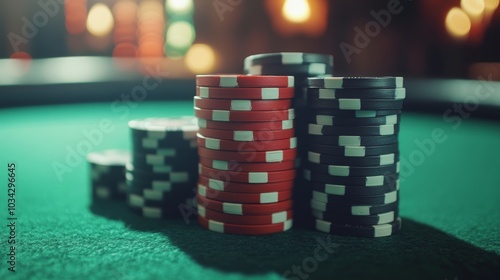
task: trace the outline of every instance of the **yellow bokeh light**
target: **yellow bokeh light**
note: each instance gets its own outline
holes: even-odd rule
[[[195,31],[193,26],[191,23],[184,21],[178,21],[180,22],[175,22],[171,24],[168,28],[166,35],[166,42],[170,45],[179,48],[186,48],[191,45],[195,38]]]
[[[291,22],[298,23],[304,22],[308,20],[309,19],[311,14],[311,10],[310,5],[307,0],[286,0],[283,6],[282,13],[285,18],[286,19]]]
[[[174,11],[172,12],[183,14],[188,12],[192,10],[193,6],[193,1],[191,0],[166,0],[166,8],[169,10]]]
[[[203,73],[208,73],[212,71],[215,65],[216,59],[214,50],[208,45],[204,44],[194,44],[189,50],[186,56],[185,62],[188,69],[194,73],[198,74]]]
[[[109,34],[112,30],[114,23],[113,15],[108,7],[104,4],[98,3],[93,6],[89,11],[86,23],[87,29],[92,35],[97,36],[104,36]]]
[[[445,22],[446,28],[449,34],[454,37],[459,38],[467,36],[469,34],[471,27],[471,20],[463,10],[454,6],[447,14]]]
[[[461,6],[464,11],[468,14],[474,17],[478,17],[479,16],[483,13],[485,8],[485,4],[484,0],[461,0]]]
[[[484,0],[485,8],[485,10],[489,11],[493,11],[497,9],[499,5],[500,0]]]

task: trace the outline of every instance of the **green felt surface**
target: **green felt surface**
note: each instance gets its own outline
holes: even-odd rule
[[[297,279],[489,279],[500,273],[500,123],[466,118],[459,128],[445,122],[441,116],[404,113],[401,124],[400,145],[402,161],[401,210],[403,229],[400,234],[389,238],[371,239],[331,236],[311,230],[295,229],[285,233],[267,236],[251,237],[218,234],[199,228],[194,217],[189,220],[160,221],[143,219],[130,213],[121,202],[92,202],[90,196],[88,166],[83,158],[58,180],[52,166],[54,162],[64,163],[68,148],[74,149],[85,139],[84,130],[94,130],[105,117],[113,123],[114,131],[105,134],[93,149],[130,148],[127,120],[140,117],[191,115],[192,102],[142,103],[128,110],[118,110],[109,104],[91,104],[5,109],[0,111],[0,193],[0,216],[7,225],[6,188],[7,162],[17,162],[17,273],[7,271],[7,227],[0,227],[1,246],[0,279],[221,279],[278,279],[295,266],[310,265],[310,273],[288,276]],[[429,138],[436,127],[443,129],[448,138],[419,162],[409,159],[419,149],[415,141]],[[316,247],[329,239],[334,245],[326,260],[311,263]],[[410,169],[404,161],[413,162]]]

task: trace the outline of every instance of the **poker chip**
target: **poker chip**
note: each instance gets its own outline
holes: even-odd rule
[[[188,116],[172,118],[153,118],[133,120],[128,123],[131,131],[132,147],[132,153],[130,161],[126,166],[126,185],[128,204],[132,210],[142,216],[149,218],[167,218],[178,217],[182,216],[179,206],[187,203],[186,201],[193,197],[197,182],[198,172],[197,164],[198,158],[196,136],[198,131],[197,118]]]
[[[373,238],[380,237],[385,237],[390,236],[400,231],[402,223],[402,219],[398,217],[397,219],[390,223],[367,226],[361,225],[354,225],[336,224],[326,221],[320,220],[316,220],[316,229],[323,232],[340,235],[345,235],[349,236]]]
[[[198,215],[206,219],[219,221],[225,223],[244,225],[265,225],[283,223],[288,220],[292,219],[292,210],[282,211],[270,214],[260,215],[250,215],[246,216],[226,214],[204,208],[203,206],[199,206],[197,210],[198,210]]]
[[[293,87],[271,88],[267,87],[261,88],[231,88],[209,87],[196,87],[196,95],[202,98],[219,99],[244,100],[273,100],[290,99],[294,98],[295,93]]]
[[[199,134],[205,137],[223,139],[242,142],[241,141],[251,142],[252,141],[269,141],[294,138],[295,133],[295,129],[279,130],[258,131],[246,130],[220,130],[204,128],[199,128]]]
[[[293,220],[291,219],[283,223],[272,224],[262,225],[241,225],[221,222],[219,221],[206,219],[201,216],[198,216],[198,221],[201,226],[211,231],[222,233],[234,234],[245,235],[257,235],[270,234],[282,232],[289,230],[293,224]]]
[[[395,125],[391,124],[390,125],[370,126],[333,126],[327,125],[309,124],[308,129],[309,135],[325,135],[329,136],[334,135],[373,136],[378,136],[395,135],[399,130],[399,125]]]
[[[294,121],[292,120],[271,121],[263,122],[224,122],[214,121],[202,119],[198,119],[198,123],[200,128],[216,129],[221,130],[247,130],[256,131],[279,130],[286,130],[294,128]]]
[[[285,181],[294,180],[296,172],[295,169],[292,169],[280,171],[249,172],[237,171],[229,171],[213,169],[199,164],[199,174],[200,174],[209,178],[224,178],[225,181],[233,182],[254,183],[269,183]]]
[[[319,75],[332,74],[333,70],[331,65],[326,64],[322,63],[308,63],[310,64],[298,65],[288,65],[284,66],[280,65],[272,65],[268,64],[260,65],[252,65],[248,67],[245,71],[253,75],[292,75],[303,74],[305,73],[309,75]]]
[[[285,110],[291,108],[291,99],[275,100],[267,100],[263,101],[259,100],[252,100],[230,99],[214,99],[202,98],[198,96],[194,96],[194,106],[202,109],[219,110],[244,111],[258,111],[281,110]]]
[[[295,114],[294,109],[281,110],[265,111],[240,111],[220,110],[216,110],[202,109],[195,107],[195,116],[199,118],[216,121],[237,122],[264,122],[269,121],[292,120],[295,118]]]
[[[297,138],[294,137],[270,141],[236,141],[220,139],[205,137],[204,135],[198,134],[198,145],[205,148],[214,150],[237,151],[240,153],[248,153],[258,151],[262,151],[285,150],[292,149],[296,148],[297,144]],[[259,137],[268,138],[267,136],[262,136],[267,132],[263,132]]]
[[[399,153],[399,147],[398,143],[391,144],[387,145],[375,146],[332,146],[310,143],[308,146],[309,151],[322,154],[323,155],[328,155],[350,157],[356,157],[377,156],[387,154],[395,153]]]
[[[352,89],[367,88],[371,89],[378,88],[403,88],[403,77],[325,77],[323,78],[309,78],[308,83],[309,87],[314,88],[320,88],[343,89]]]
[[[347,165],[359,167],[363,167],[384,166],[391,165],[395,163],[399,160],[399,153],[393,153],[376,156],[358,157],[332,156],[314,152],[309,151],[307,154],[307,160],[312,163],[331,165]]]
[[[333,126],[362,126],[385,125],[392,125],[400,123],[400,114],[369,118],[347,118],[328,115],[316,115],[312,114],[309,120],[309,122],[313,124]]]
[[[213,150],[200,147],[198,149],[199,156],[212,159],[229,161],[232,160],[245,163],[267,163],[289,161],[295,160],[295,158],[298,150],[294,149],[266,151],[255,152],[257,151],[229,151]]]
[[[240,203],[223,202],[207,198],[200,195],[196,196],[198,205],[200,205],[206,208],[223,213],[237,215],[261,215],[270,214],[291,209],[292,205],[292,200],[286,200],[275,203],[262,204]]]
[[[130,160],[130,154],[128,151],[118,150],[107,150],[103,151],[89,153],[86,158],[90,166],[91,183],[92,197],[96,199],[123,199],[126,194],[125,166]]]
[[[379,99],[386,100],[384,99],[393,100],[401,100],[405,99],[406,95],[406,88],[386,88],[380,89],[376,88],[366,89],[336,89],[314,88],[310,88],[307,92],[309,98],[317,99],[321,100],[340,99],[346,98],[350,99],[354,98],[379,100]]]
[[[196,75],[196,85],[199,86],[211,87],[232,88],[236,88],[240,87],[247,88],[280,87],[294,87],[294,76],[259,76],[237,75]]]
[[[285,66],[302,65],[306,65],[314,63],[320,63],[328,65],[333,67],[333,56],[325,54],[308,53],[294,52],[281,52],[277,53],[273,53],[257,54],[251,55],[245,58],[244,63],[244,68],[249,70],[249,66],[256,65],[281,65]]]
[[[397,219],[398,215],[398,211],[392,211],[385,213],[374,215],[364,216],[360,216],[346,215],[327,212],[318,211],[318,210],[311,211],[312,216],[316,218],[325,222],[329,222],[335,224],[345,224],[368,225],[378,225],[390,223]]]
[[[394,184],[398,177],[398,173],[386,173],[382,175],[366,176],[348,176],[350,177],[342,176],[338,176],[330,175],[326,173],[312,172],[311,170],[304,168],[304,178],[309,181],[321,182],[335,184],[348,184],[356,186],[368,186],[366,187],[374,186],[378,186],[389,185]]]
[[[269,192],[257,193],[237,193],[231,192],[221,191],[210,189],[204,186],[199,184],[198,187],[198,195],[204,197],[214,200],[226,202],[238,203],[255,204],[267,204],[274,203],[291,199],[292,195],[292,190],[282,191]]]
[[[316,182],[307,182],[310,189],[324,193],[329,194],[340,196],[353,196],[357,197],[364,196],[371,196],[384,195],[387,193],[399,190],[399,181],[396,181],[395,184],[386,185],[374,187],[354,186]]]
[[[344,214],[359,216],[363,216],[376,215],[392,211],[398,211],[398,202],[388,203],[390,204],[368,205],[361,205],[339,204],[325,203],[312,199],[310,203],[312,209],[324,212]]]
[[[277,192],[290,191],[293,187],[293,180],[283,181],[272,183],[248,183],[230,182],[232,181],[214,179],[200,175],[198,181],[198,186],[202,186],[208,188],[218,191],[230,192],[239,193],[254,193]]]
[[[398,195],[398,191],[394,191],[386,193],[382,195],[372,196],[339,196],[325,193],[317,191],[312,191],[312,199],[321,202],[326,203],[330,203],[337,204],[335,203],[354,205],[372,205],[387,204],[392,203],[397,201]]]
[[[296,165],[295,161],[286,161],[271,163],[243,163],[232,160],[231,161],[217,160],[212,159],[208,158],[200,157],[199,163],[210,168],[219,170],[234,171],[252,172],[267,171],[278,171],[294,169]]]
[[[341,110],[361,110],[384,109],[392,109],[401,110],[403,104],[403,100],[392,100],[366,99],[345,98],[339,99],[319,99],[308,97],[308,105],[312,108],[321,108]]]
[[[344,135],[308,135],[308,141],[312,143],[325,145],[336,146],[380,146],[385,145],[394,144],[398,142],[398,134],[393,135],[373,136],[366,136]]]
[[[402,113],[400,109],[388,110],[342,110],[329,108],[325,109],[319,108],[314,108],[314,114],[321,115],[326,115],[347,118],[370,118],[386,116],[393,115]]]
[[[330,165],[314,163],[309,162],[305,165],[308,169],[315,172],[328,174],[334,176],[346,177],[351,176],[373,176],[387,174],[394,174],[399,173],[399,162],[395,164],[381,166],[369,167],[346,166],[344,165]]]

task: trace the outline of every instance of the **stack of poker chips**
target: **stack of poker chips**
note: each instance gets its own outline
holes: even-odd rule
[[[402,77],[329,77],[327,78],[310,78],[308,93],[309,120],[308,131],[309,137],[307,162],[304,171],[304,178],[309,181],[309,186],[312,191],[311,207],[317,230],[333,234],[363,237],[379,237],[392,235],[401,228],[401,220],[398,215],[399,199],[399,160],[398,137],[401,110],[406,93]]]
[[[332,75],[334,65],[333,56],[324,54],[295,52],[281,52],[275,53],[256,54],[246,57],[244,61],[244,73],[252,75],[281,75],[294,76],[295,97],[293,106],[296,113],[295,125],[296,123],[296,134],[298,137],[298,150],[297,165],[298,171],[300,174],[303,160],[306,156],[307,130],[307,96],[308,78],[313,77],[327,77]],[[299,175],[296,181],[296,186],[294,190],[294,199],[295,220],[297,225],[302,225],[307,221],[308,217],[306,216],[308,207],[307,200],[307,195],[310,195],[304,185],[303,179]]]
[[[130,159],[130,154],[128,151],[116,150],[106,150],[99,152],[92,152],[87,155],[87,161],[89,162],[91,171],[91,177],[92,197],[95,199],[124,199],[126,195],[125,170],[125,166]]]
[[[294,94],[293,77],[283,76],[208,75],[199,75],[196,79],[197,88],[194,100],[195,114],[198,118],[199,130],[197,136],[199,157],[199,175],[197,195],[198,213],[198,221],[201,226],[210,230],[223,233],[250,235],[268,234],[286,231],[292,227],[292,188],[296,176],[295,161],[297,152],[294,125],[294,111],[291,107]]]
[[[129,121],[131,131],[133,150],[131,162],[126,167],[126,173],[128,200],[130,208],[144,217],[153,218],[161,218],[180,217],[182,209],[191,206],[189,202],[193,200],[194,191],[196,187],[198,155],[197,154],[196,135],[198,128],[195,117],[181,117],[179,118],[152,118]]]

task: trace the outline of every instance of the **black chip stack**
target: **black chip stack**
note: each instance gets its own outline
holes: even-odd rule
[[[401,109],[406,94],[401,77],[326,77],[326,78],[309,78],[308,101],[308,145],[307,162],[304,167],[304,175],[312,192],[311,206],[317,230],[334,234],[362,237],[378,237],[389,236],[399,231],[401,227],[401,220],[398,215],[399,203],[399,160],[398,137]]]
[[[89,162],[91,171],[91,177],[92,197],[95,199],[124,199],[126,195],[125,170],[125,165],[130,159],[130,154],[128,151],[116,150],[106,150],[99,152],[92,152],[87,155],[87,161]]]
[[[198,128],[196,118],[192,117],[183,117],[179,118],[152,118],[130,121],[129,126],[131,130],[133,149],[132,159],[126,168],[128,203],[132,210],[148,218],[158,218],[181,217],[181,211],[186,209],[193,200],[197,177],[197,166],[198,158],[197,154],[196,135]]]

